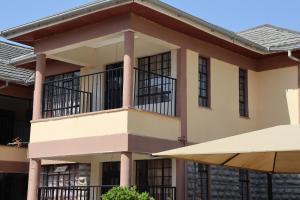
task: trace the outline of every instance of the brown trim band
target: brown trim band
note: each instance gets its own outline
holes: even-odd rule
[[[29,169],[29,163],[27,162],[8,161],[0,161],[0,172],[3,173],[20,173],[27,174]]]
[[[29,158],[46,158],[67,156],[78,155],[84,155],[101,153],[120,152],[152,153],[154,153],[162,151],[180,147],[182,145],[177,141],[169,140],[150,137],[140,136],[132,134],[127,134],[119,134],[111,135],[80,138],[64,140],[56,141],[42,142],[30,143],[28,153]]]

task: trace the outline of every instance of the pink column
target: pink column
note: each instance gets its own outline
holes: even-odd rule
[[[29,172],[28,185],[28,189],[27,200],[38,200],[38,189],[39,185],[40,177],[41,161],[40,160],[30,159]]]
[[[181,141],[182,146],[185,146],[187,142],[187,73],[186,69],[187,59],[187,50],[184,48],[182,48],[178,50],[177,55],[177,94],[176,99],[177,103],[176,106],[177,112],[177,116],[180,117],[181,121],[181,134],[178,139],[180,143]],[[186,199],[186,166],[185,161],[181,160],[177,160],[176,163],[176,199],[182,199],[182,200]]]
[[[43,83],[45,75],[46,65],[46,56],[43,54],[38,54],[36,60],[36,66],[35,85],[34,91],[33,106],[33,114],[32,119],[35,120],[42,118],[42,101],[43,87]]]
[[[42,118],[42,101],[43,87],[43,83],[45,75],[46,65],[46,56],[43,54],[37,54],[36,63],[35,87],[34,91],[33,104],[33,114],[32,119],[35,120]],[[28,185],[28,189],[27,200],[38,200],[38,190],[40,178],[40,174],[41,162],[39,159],[30,159],[29,174]]]
[[[134,65],[134,32],[132,31],[127,31],[125,32],[124,33],[124,61],[123,90],[123,108],[128,108],[133,107],[133,83],[134,69],[133,71]]]
[[[132,163],[132,153],[130,152],[122,152],[121,154],[121,158],[120,175],[120,186],[127,187],[129,187],[131,185],[131,181]]]

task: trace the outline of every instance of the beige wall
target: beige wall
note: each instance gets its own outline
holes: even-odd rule
[[[273,70],[265,71],[257,73],[259,82],[258,93],[259,99],[258,110],[259,114],[258,119],[258,128],[264,128],[273,126],[281,124],[294,124],[299,122],[299,113],[298,90],[298,69],[296,65],[292,67],[284,68]]]
[[[22,162],[28,162],[27,155],[27,149],[25,148],[20,148],[4,146],[0,145],[0,161],[5,161]]]
[[[249,118],[240,117],[239,112],[239,97],[238,78],[239,74],[238,67],[210,57],[211,65],[211,108],[203,108],[198,106],[198,54],[192,51],[188,51],[187,59],[188,101],[187,109],[188,125],[188,140],[192,142],[201,142],[220,138],[250,131],[268,127],[282,124],[297,123],[299,118],[298,113],[298,91],[297,87],[298,75],[297,67],[284,68],[260,72],[248,71],[248,87],[249,109]]]
[[[211,58],[211,108],[203,108],[198,106],[198,54],[192,51],[188,51],[187,60],[187,71],[188,89],[187,94],[188,102],[187,100],[188,136],[188,140],[192,142],[201,142],[228,136],[246,131],[255,129],[255,120],[252,119],[256,117],[256,112],[253,105],[256,104],[256,96],[254,92],[255,88],[255,73],[249,72],[249,98],[250,118],[242,118],[239,116],[238,81],[238,67],[213,58]]]
[[[49,141],[62,140],[78,138],[119,134],[132,134],[172,140],[177,140],[177,138],[180,134],[180,119],[173,117],[163,116],[158,114],[141,111],[133,109],[126,110],[122,109],[117,109],[115,110],[98,112],[83,114],[67,117],[63,117],[41,120],[32,122],[31,131],[31,137],[30,139],[31,143]]]

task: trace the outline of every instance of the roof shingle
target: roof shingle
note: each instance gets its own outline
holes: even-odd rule
[[[26,85],[32,84],[34,80],[34,72],[30,70],[15,67],[10,64],[10,60],[15,58],[29,54],[30,54],[34,51],[30,48],[23,47],[8,43],[0,41],[0,80],[12,82],[19,84]]]
[[[295,31],[278,27],[272,25],[266,24],[267,25],[262,25],[237,33],[238,35],[267,48],[271,51],[283,51],[288,50],[299,49],[300,47],[300,33]]]

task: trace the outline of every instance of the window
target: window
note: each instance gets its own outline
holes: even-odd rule
[[[248,75],[247,70],[241,69],[239,69],[239,108],[240,116],[247,117],[248,117],[248,83]]]
[[[67,165],[52,165],[44,166],[42,167],[41,180],[41,185],[44,187],[57,187],[61,186],[65,187],[70,186],[89,185],[89,175],[90,167],[89,165],[81,164],[69,164]]]
[[[137,186],[142,187],[140,188],[151,186],[171,186],[172,184],[172,163],[170,159],[158,159],[156,160],[147,160],[137,161],[136,164],[136,180]]]
[[[209,60],[206,58],[199,56],[199,96],[198,100],[199,102],[199,106],[206,107],[210,107],[210,71]]]
[[[240,190],[240,194],[241,200],[248,200],[249,198],[249,175],[248,170],[246,170],[240,169],[239,172],[239,176]]]
[[[105,185],[119,185],[120,183],[120,162],[104,162],[102,172],[103,172],[102,179],[102,184]]]
[[[79,77],[81,72],[78,71],[69,73],[46,77],[45,82],[49,84],[45,85],[44,92],[43,113],[44,117],[54,117],[63,116],[71,114],[76,114],[80,112],[80,79]]]
[[[198,199],[205,200],[209,199],[209,190],[208,192],[209,178],[208,165],[192,162],[188,162],[188,168],[187,179],[188,183],[187,185],[188,195],[188,199]]]
[[[171,77],[171,52],[166,52],[168,53],[164,53],[147,57],[139,58],[138,61],[138,68],[139,72],[138,74],[137,103],[138,105],[151,104],[166,102],[170,101],[172,97],[172,89],[173,91],[171,80],[166,77]]]

